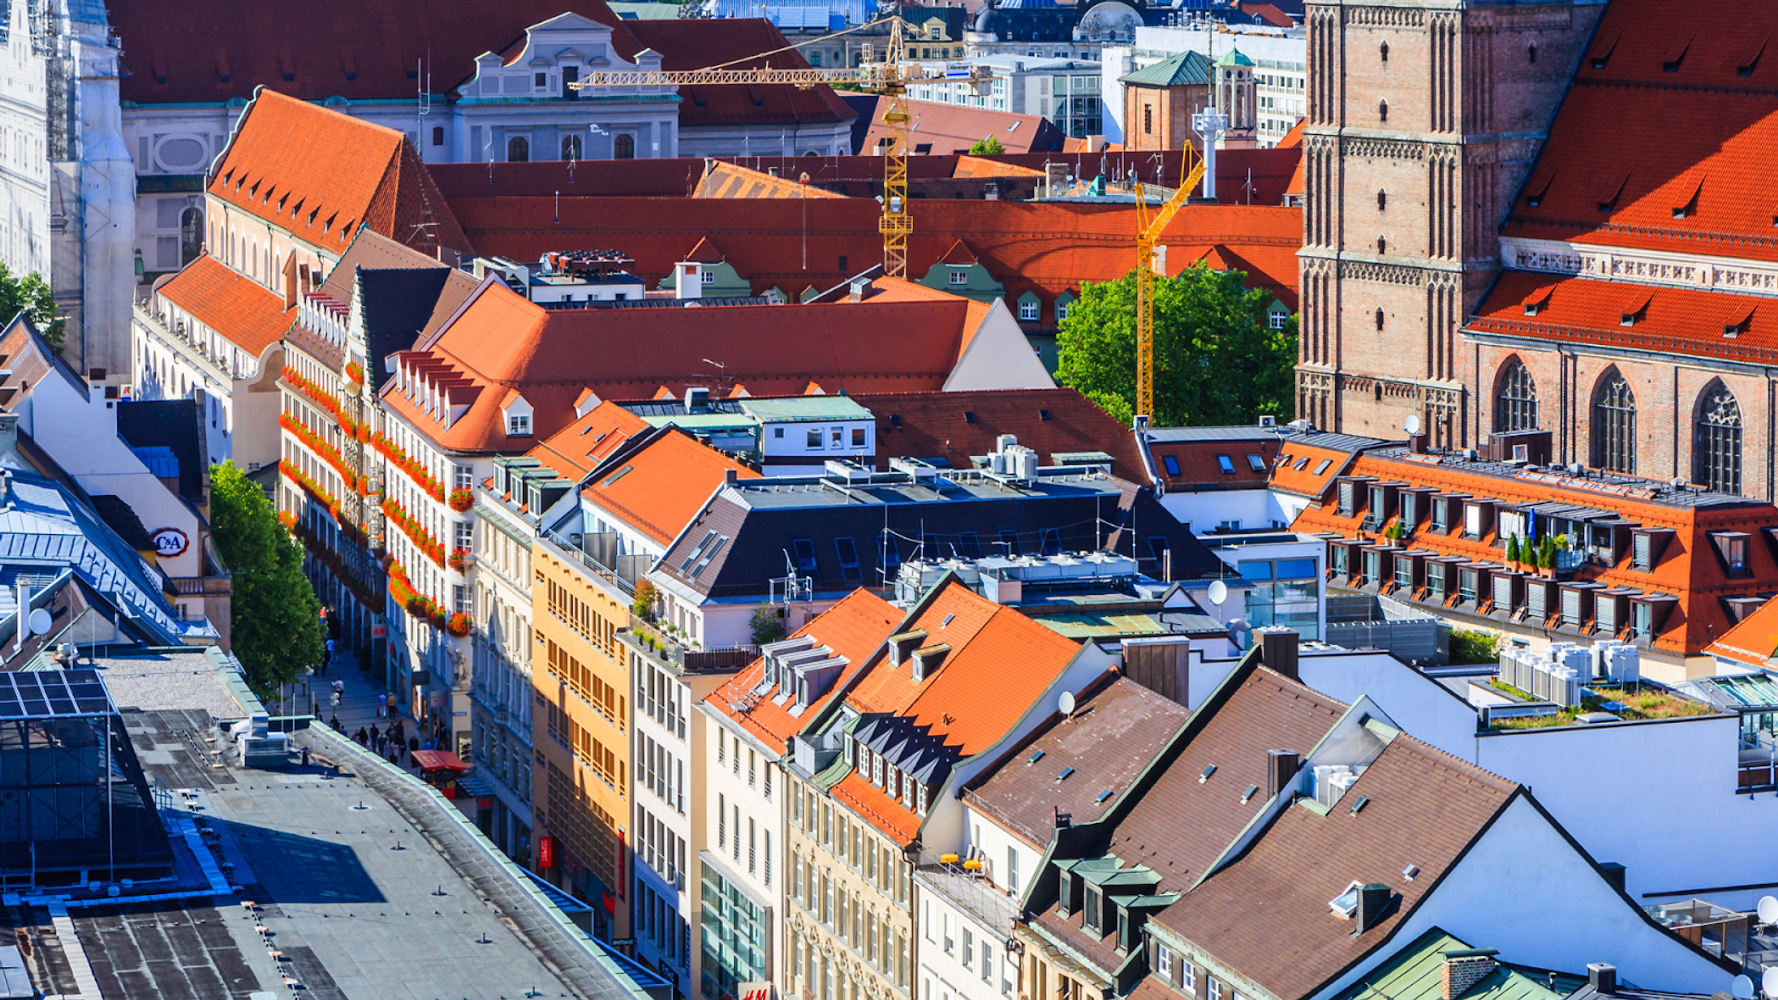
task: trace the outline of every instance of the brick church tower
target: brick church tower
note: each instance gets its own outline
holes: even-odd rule
[[[1457,332],[1499,268],[1499,227],[1531,167],[1603,7],[1602,0],[1313,0],[1308,4],[1309,112],[1304,141],[1307,205],[1300,269],[1301,317],[1296,413],[1325,429],[1399,439],[1407,415],[1418,414],[1434,445],[1465,445],[1477,435],[1467,422]]]

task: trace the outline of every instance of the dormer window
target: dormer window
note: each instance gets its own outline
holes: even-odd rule
[[[530,414],[510,414],[507,419],[507,436],[529,436],[531,432]]]
[[[873,784],[879,787],[885,787],[885,759],[880,755],[872,755],[872,770],[871,779]]]
[[[922,816],[926,815],[928,808],[928,791],[927,786],[921,783],[916,783],[916,793],[915,808],[917,813]]]
[[[1084,892],[1083,926],[1086,930],[1098,933],[1102,933],[1102,899],[1100,891],[1096,886],[1087,885]]]

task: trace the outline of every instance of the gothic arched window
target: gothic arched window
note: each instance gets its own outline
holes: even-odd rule
[[[529,158],[529,145],[527,137],[515,136],[509,140],[508,149],[508,162],[527,162]]]
[[[1499,378],[1495,412],[1495,430],[1505,432],[1534,429],[1538,426],[1538,402],[1536,385],[1527,367],[1516,357],[1502,371]]]
[[[618,134],[614,141],[614,159],[630,159],[635,157],[635,141],[633,136],[628,134]]]
[[[561,141],[561,160],[566,161],[579,161],[582,157],[582,141],[580,135],[569,135],[563,137]]]
[[[1741,487],[1742,421],[1737,399],[1720,381],[1713,381],[1700,397],[1694,420],[1694,480],[1714,491],[1738,494]]]
[[[181,267],[188,265],[200,255],[203,249],[204,221],[202,210],[196,207],[187,207],[180,214],[180,245]]]
[[[1636,402],[1628,380],[1615,371],[1601,380],[1594,396],[1591,409],[1592,427],[1592,465],[1610,471],[1634,474],[1635,468]]]

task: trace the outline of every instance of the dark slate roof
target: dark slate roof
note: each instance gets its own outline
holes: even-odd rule
[[[358,268],[357,275],[362,287],[362,303],[367,353],[371,362],[371,390],[379,390],[392,375],[380,361],[399,351],[412,350],[424,331],[453,271],[449,268],[441,266],[426,268],[374,269]]]
[[[1214,571],[1220,562],[1146,490],[1112,477],[1046,474],[1035,488],[1010,488],[991,482],[933,486],[889,483],[839,489],[816,478],[781,478],[744,481],[724,488],[677,539],[660,564],[663,571],[710,598],[750,597],[767,593],[769,580],[783,577],[801,539],[810,543],[815,561],[814,590],[839,594],[858,587],[884,584],[880,539],[889,538],[899,562],[915,558],[923,536],[948,554],[952,546],[965,558],[1001,553],[1002,531],[1016,535],[1019,553],[1043,551],[1046,544],[1062,551],[1112,550],[1135,556],[1144,573],[1161,574],[1148,539],[1162,537],[1173,554],[1174,578],[1186,579]],[[836,539],[849,538],[859,557],[859,574],[848,577],[840,566]],[[686,562],[711,530],[728,539],[708,561]]]
[[[201,410],[194,399],[144,401],[119,401],[117,405],[118,434],[133,448],[165,447],[171,450],[178,462],[180,495],[196,504],[204,504],[204,486],[207,469],[207,450]]]
[[[135,512],[122,498],[115,495],[96,495],[90,497],[93,508],[104,522],[128,545],[137,551],[152,551],[156,547],[152,537]]]
[[[974,806],[995,817],[1037,845],[1047,845],[1054,830],[1057,810],[1073,824],[1099,820],[1121,793],[1180,730],[1191,713],[1185,707],[1126,678],[1109,675],[1078,696],[1075,713],[1065,718],[1059,713],[975,780],[967,794]],[[1073,771],[1066,779],[1057,780],[1064,771]]]

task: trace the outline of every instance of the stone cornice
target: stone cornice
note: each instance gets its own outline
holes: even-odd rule
[[[1778,262],[1773,262],[1646,249],[1627,248],[1502,236],[1500,240],[1502,264],[1516,270],[1581,277],[1596,280],[1627,282],[1747,295],[1778,297]]]

